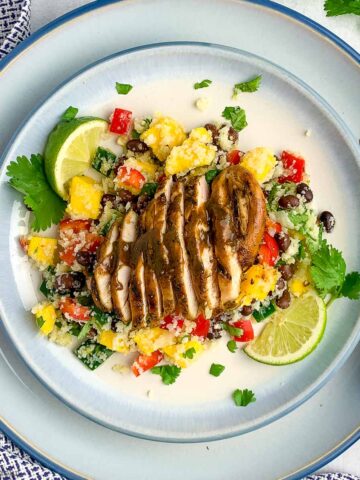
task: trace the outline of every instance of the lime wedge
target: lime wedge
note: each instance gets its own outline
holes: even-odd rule
[[[46,175],[52,187],[60,197],[66,200],[68,197],[67,188],[67,182],[73,177],[81,174],[89,167],[94,156],[101,136],[107,129],[108,125],[105,120],[93,117],[79,117],[67,122],[62,121],[53,129],[48,138],[44,153]]]
[[[285,310],[279,310],[270,317],[259,336],[245,347],[244,351],[251,358],[262,363],[273,365],[287,365],[301,360],[312,352],[316,347],[322,338],[326,324],[326,308],[323,300],[312,291],[300,297],[293,300],[291,306]]]

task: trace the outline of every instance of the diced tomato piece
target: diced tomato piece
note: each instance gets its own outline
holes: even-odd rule
[[[132,119],[132,112],[120,108],[116,108],[113,113],[109,130],[114,133],[121,135],[127,135],[131,129]]]
[[[25,253],[28,251],[29,241],[27,237],[25,236],[20,236],[19,239],[19,243],[22,249]]]
[[[91,310],[87,307],[80,304],[73,299],[67,297],[62,299],[60,303],[60,310],[64,315],[65,317],[76,321],[85,322],[89,320],[91,315]]]
[[[91,220],[78,220],[66,219],[60,222],[60,242],[66,244],[66,248],[61,248],[59,254],[60,259],[70,266],[74,263],[76,255],[75,251],[80,242],[84,241],[84,246],[80,249],[95,253],[104,238],[100,236],[89,232],[92,224]],[[77,236],[81,233],[85,231],[85,236],[81,239]]]
[[[238,150],[233,150],[227,153],[227,160],[230,164],[235,165],[239,164],[241,160],[242,154],[243,153]]]
[[[181,330],[183,327],[184,323],[184,319],[179,316],[175,314],[171,315],[168,315],[164,317],[160,324],[160,327],[164,329],[172,330],[173,329],[177,329]]]
[[[269,265],[270,266],[274,266],[276,262],[279,255],[279,247],[275,239],[267,232],[265,231],[262,245],[260,246],[258,256],[260,263]]]
[[[89,252],[94,253],[96,252],[98,248],[101,244],[104,239],[104,237],[97,234],[91,233],[87,233],[85,237],[85,245],[83,249]]]
[[[210,322],[202,313],[200,314],[199,314],[195,321],[196,325],[190,334],[195,335],[201,337],[207,337],[210,327]]]
[[[76,233],[80,233],[80,232],[85,230],[89,231],[91,227],[91,221],[89,220],[81,220],[65,219],[60,222],[59,228],[61,233],[69,234]]]
[[[123,187],[128,188],[133,191],[140,191],[145,183],[145,178],[140,171],[130,167],[121,166],[118,171],[117,178],[119,182]]]
[[[268,217],[266,217],[266,229],[273,237],[275,233],[279,233],[282,231],[282,227],[281,224],[272,220]]]
[[[140,375],[146,371],[152,368],[160,362],[163,358],[163,354],[159,351],[158,350],[151,353],[153,354],[148,355],[144,355],[140,354],[136,360],[134,362],[131,368],[135,376],[139,376]]]
[[[234,340],[238,342],[246,342],[250,341],[254,339],[254,332],[251,320],[247,320],[243,319],[245,320],[239,320],[231,324],[236,328],[240,328],[244,331],[242,335],[238,337],[234,337]]]
[[[301,157],[292,153],[287,151],[283,151],[281,155],[281,160],[283,164],[284,169],[287,170],[287,173],[279,178],[278,181],[280,183],[290,182],[297,183],[302,182],[305,168],[305,160]]]

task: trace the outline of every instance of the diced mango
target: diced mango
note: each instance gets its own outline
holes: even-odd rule
[[[27,238],[28,245],[27,252],[28,256],[34,260],[38,265],[42,267],[46,267],[55,265],[55,259],[57,247],[57,240],[53,238],[49,238],[36,236],[31,236]]]
[[[161,116],[154,119],[151,124],[149,129],[143,132],[140,137],[152,150],[156,157],[161,161],[165,161],[173,147],[177,146],[182,144],[186,137],[183,127],[173,119],[169,117],[161,117]]]
[[[100,211],[100,204],[102,196],[102,188],[94,179],[84,176],[76,176],[71,179],[69,191],[69,203],[66,211],[74,218],[79,218],[94,219],[98,218]]]
[[[244,277],[241,283],[240,291],[239,304],[244,305],[251,305],[252,300],[261,301],[267,297],[270,291],[274,291],[277,282],[281,274],[274,268],[263,266],[265,265],[257,264],[251,267],[245,272]]]
[[[189,366],[192,362],[196,360],[197,355],[203,351],[204,349],[203,345],[197,341],[193,340],[187,341],[189,342],[174,345],[165,347],[161,350],[166,354],[170,361],[176,365],[181,368],[185,368]],[[191,352],[191,358],[185,353],[190,350],[194,349],[195,352]]]
[[[254,149],[249,151],[243,156],[241,161],[241,165],[253,174],[256,179],[259,183],[263,183],[270,178],[272,174],[276,164],[276,159],[273,152],[269,149],[264,147],[258,147]]]
[[[122,353],[128,353],[130,350],[127,344],[126,339],[122,334],[114,332],[111,330],[101,332],[98,338],[98,342],[108,348],[108,349]]]
[[[179,173],[184,174],[191,170],[196,168],[210,165],[215,160],[216,152],[216,147],[210,143],[212,139],[211,133],[204,128],[200,127],[192,130],[188,139],[185,140],[182,145],[173,148],[166,161],[165,168],[165,173],[168,175],[177,174]]]
[[[134,339],[139,351],[145,355],[149,355],[155,351],[176,343],[176,339],[174,335],[167,330],[157,327],[152,328],[145,328],[140,330],[135,334]]]
[[[293,277],[289,280],[288,285],[290,291],[295,297],[299,297],[308,291],[310,287],[310,275],[308,267],[305,265],[301,265],[296,271]]]
[[[43,303],[37,305],[32,309],[32,313],[35,315],[35,319],[38,326],[41,332],[45,335],[50,334],[54,328],[56,320],[56,313],[55,309],[53,305],[49,303]]]

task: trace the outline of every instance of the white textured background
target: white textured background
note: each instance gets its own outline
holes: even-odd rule
[[[335,33],[358,51],[360,51],[360,16],[350,15],[345,15],[338,17],[326,18],[323,8],[323,0],[277,0],[278,3],[298,11],[316,21]],[[33,32],[50,21],[68,11],[91,2],[88,0],[32,0],[32,13],[31,24]],[[320,471],[324,472],[342,472],[360,476],[360,441]]]

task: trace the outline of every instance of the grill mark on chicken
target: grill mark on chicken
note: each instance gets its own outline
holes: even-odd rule
[[[184,186],[182,182],[176,182],[172,190],[167,217],[167,229],[164,236],[164,241],[168,250],[169,256],[171,277],[177,303],[178,313],[182,314],[185,318],[191,319],[196,318],[198,307],[190,273],[188,257],[185,247],[184,236]]]
[[[213,248],[210,238],[209,216],[206,207],[206,203],[209,197],[209,188],[204,175],[190,179],[185,188],[185,202],[184,207],[185,223],[184,234],[186,247],[188,254],[192,282],[200,308],[204,313],[210,310],[209,314],[219,306],[219,290],[217,282],[216,261],[215,263]]]
[[[131,261],[131,249],[137,237],[138,231],[138,216],[134,211],[130,210],[125,216],[119,232],[119,237],[117,245],[117,262],[111,281],[111,292],[114,309],[124,323],[129,323],[131,320],[131,313],[129,301],[129,283],[131,272],[130,259]]]

